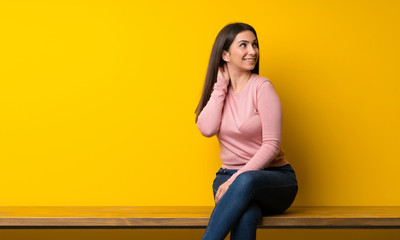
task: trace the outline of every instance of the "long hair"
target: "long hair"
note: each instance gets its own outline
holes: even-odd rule
[[[209,61],[202,94],[201,98],[197,107],[195,111],[196,117],[195,121],[197,124],[198,117],[201,112],[209,100],[212,92],[215,82],[216,84],[219,67],[223,67],[224,63],[226,63],[222,58],[222,54],[224,50],[228,52],[232,43],[236,37],[240,32],[248,30],[252,31],[256,38],[258,43],[257,35],[255,29],[249,25],[244,23],[233,23],[225,26],[218,34],[215,40],[211,53]],[[259,56],[258,60],[254,68],[251,72],[254,73],[259,74]]]

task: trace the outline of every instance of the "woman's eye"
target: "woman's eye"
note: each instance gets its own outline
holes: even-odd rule
[[[254,48],[255,47],[258,47],[258,44],[257,43],[253,43]],[[241,46],[239,47],[243,46],[246,47],[246,45],[247,44],[243,43],[239,45]]]

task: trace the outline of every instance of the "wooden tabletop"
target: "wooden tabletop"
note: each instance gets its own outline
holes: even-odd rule
[[[33,228],[48,228],[59,227],[72,228],[76,227],[91,228],[184,228],[206,228],[213,207],[209,206],[199,206],[193,207],[183,206],[179,207],[175,206],[135,206],[90,206],[86,207],[64,206],[16,206],[14,207],[0,207],[0,228],[16,227]],[[265,216],[260,222],[260,228],[400,228],[400,206],[393,206],[389,207],[383,206],[375,207],[353,206],[293,206],[284,213],[277,215]]]

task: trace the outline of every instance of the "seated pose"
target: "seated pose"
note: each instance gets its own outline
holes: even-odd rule
[[[196,124],[202,135],[209,137],[217,135],[220,146],[220,158],[223,164],[217,173],[212,186],[215,202],[215,206],[202,239],[207,240],[215,239],[222,240],[231,232],[231,240],[239,240],[256,239],[256,232],[258,223],[263,215],[281,213],[290,207],[296,196],[298,187],[295,173],[281,148],[281,135],[282,113],[280,100],[271,82],[266,78],[259,75],[259,46],[256,32],[253,27],[243,23],[234,23],[226,26],[219,32],[213,46],[207,70],[203,92],[196,110]]]

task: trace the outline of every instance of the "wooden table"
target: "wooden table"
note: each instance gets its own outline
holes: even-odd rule
[[[99,228],[103,229],[110,228],[206,228],[212,208],[208,206],[183,207],[169,206],[139,206],[90,206],[86,207],[64,206],[50,206],[46,207],[40,206],[18,206],[14,207],[0,207],[0,228],[25,228],[33,229],[40,228],[44,229],[61,228]],[[305,229],[322,228],[400,228],[400,206],[394,206],[390,207],[382,206],[371,207],[357,206],[292,206],[283,214],[267,216],[263,217],[258,228],[300,228]]]

